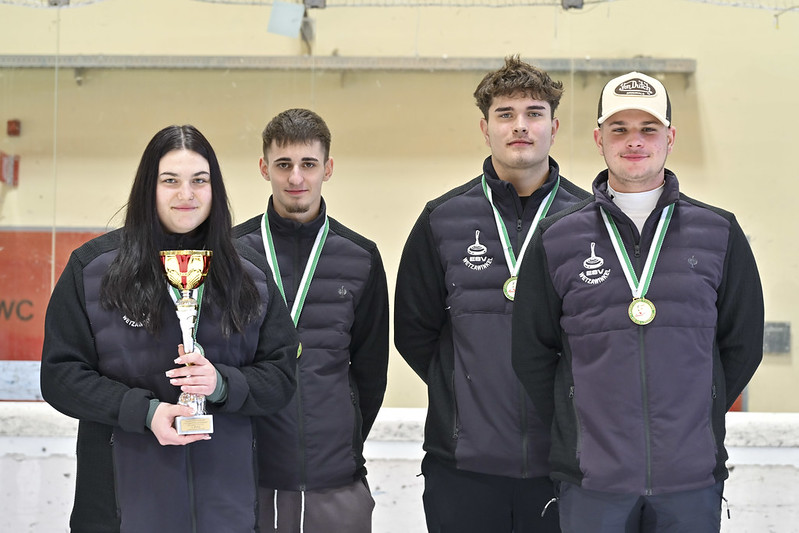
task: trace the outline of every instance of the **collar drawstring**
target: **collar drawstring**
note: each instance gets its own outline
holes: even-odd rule
[[[304,533],[305,508],[305,493],[304,489],[301,493],[301,504],[300,527],[300,533]]]
[[[304,533],[305,507],[305,491],[301,491],[301,502],[300,525],[300,533]],[[274,492],[273,504],[274,508],[274,531],[278,531],[278,491],[277,488]]]
[[[277,531],[278,525],[278,493],[277,488],[274,492],[273,504],[274,508],[274,531]]]
[[[556,503],[558,502],[558,498],[554,497],[548,501],[544,507],[542,511],[541,515],[542,519],[544,516],[551,504]]]

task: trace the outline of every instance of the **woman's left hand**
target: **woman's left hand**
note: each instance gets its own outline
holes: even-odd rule
[[[170,383],[175,386],[179,386],[182,392],[198,394],[206,396],[211,395],[217,387],[217,372],[211,362],[207,359],[198,351],[186,354],[184,350],[184,346],[181,343],[178,347],[179,356],[175,361],[176,364],[180,364],[187,365],[166,372],[166,376],[170,379]]]

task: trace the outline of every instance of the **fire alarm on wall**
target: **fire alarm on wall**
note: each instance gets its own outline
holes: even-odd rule
[[[17,119],[7,120],[7,135],[11,137],[16,137],[20,135],[21,131],[21,121]]]

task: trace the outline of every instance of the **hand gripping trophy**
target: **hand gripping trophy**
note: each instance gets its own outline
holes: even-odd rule
[[[167,250],[159,252],[169,285],[180,292],[181,297],[176,299],[176,312],[179,320],[185,354],[195,352],[195,337],[201,301],[201,287],[207,274],[212,254],[210,250]],[[175,422],[177,433],[182,435],[208,433],[213,433],[213,417],[205,413],[205,396],[198,394],[182,392],[177,403],[193,408],[195,415],[187,417],[176,417]],[[197,288],[198,299],[192,298],[192,293]]]

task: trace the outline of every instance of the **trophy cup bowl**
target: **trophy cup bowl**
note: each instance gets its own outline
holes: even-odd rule
[[[195,349],[194,337],[199,305],[198,301],[191,297],[191,291],[201,286],[205,280],[209,269],[212,252],[208,250],[167,250],[159,252],[168,283],[180,292],[181,298],[176,301],[176,312],[179,320],[185,353],[192,353]],[[176,417],[175,422],[177,433],[183,435],[213,433],[213,417],[205,413],[205,396],[197,394],[182,392],[177,403],[191,407],[195,414],[187,417]]]

